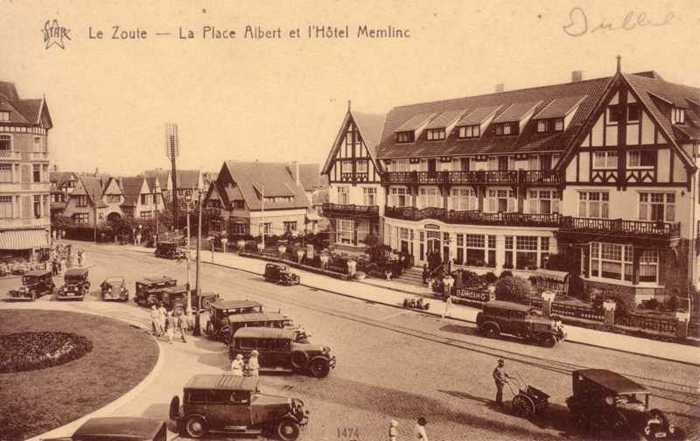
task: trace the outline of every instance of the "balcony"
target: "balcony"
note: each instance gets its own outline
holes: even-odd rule
[[[484,213],[476,210],[464,211],[447,210],[442,208],[425,208],[421,209],[409,207],[386,207],[385,216],[391,218],[418,221],[428,219],[438,220],[452,224],[495,225],[533,227],[545,227],[556,228],[559,224],[561,216],[558,214],[536,214],[514,213]]]
[[[426,171],[392,172],[385,173],[382,178],[382,183],[386,185],[490,185],[500,185],[507,186],[520,185],[533,186],[540,185],[557,186],[561,183],[560,175],[553,171],[535,170],[530,171],[526,170],[515,171],[511,170],[504,171],[440,171],[430,172]]]
[[[323,215],[327,217],[343,217],[376,219],[379,215],[379,207],[376,205],[366,205],[346,204],[324,203],[322,206]]]
[[[680,238],[680,223],[611,219],[580,218],[568,216],[561,217],[559,236],[575,241],[584,241],[597,240],[602,238],[619,242],[626,242],[632,240],[637,240],[643,244],[648,243],[656,245],[676,244]]]

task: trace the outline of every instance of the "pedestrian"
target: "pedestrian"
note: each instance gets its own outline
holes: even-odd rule
[[[166,327],[167,323],[167,317],[168,313],[166,309],[162,303],[159,303],[157,307],[159,315],[158,321],[160,326],[161,332],[165,332]]]
[[[503,387],[508,381],[512,377],[505,372],[504,364],[504,360],[499,358],[497,367],[493,370],[493,376],[496,386],[497,390],[496,397],[496,403],[499,407],[503,407],[502,397]]]
[[[396,420],[392,419],[390,422],[389,431],[389,441],[397,441],[398,431],[397,426],[398,428],[398,423]]]
[[[175,316],[175,320],[178,332],[179,333],[182,340],[182,342],[186,343],[185,331],[186,325],[184,315],[180,313],[179,313]]]
[[[451,295],[447,295],[446,299],[445,300],[445,307],[442,316],[443,320],[449,314],[449,310],[450,310],[453,303]]]
[[[153,304],[151,310],[150,315],[151,319],[153,334],[154,336],[159,337],[162,335],[163,331],[161,325],[160,318],[160,314],[155,304]]]
[[[452,288],[454,284],[454,279],[450,273],[449,272],[445,272],[445,274],[443,278],[443,294],[446,298],[447,297],[451,295]]]
[[[76,255],[77,253],[77,265],[78,267],[82,267],[83,265],[83,254],[82,249],[78,249]]]
[[[253,350],[251,353],[246,366],[247,376],[259,377],[259,360],[258,358],[259,354],[257,350]]]
[[[242,354],[237,354],[231,363],[230,368],[231,368],[231,372],[233,376],[243,376],[243,373],[244,363]]]
[[[56,258],[55,257],[53,261],[52,259],[52,274],[53,276],[57,276],[58,274],[58,262]]]
[[[171,344],[174,336],[174,332],[175,322],[174,324],[172,313],[168,312],[167,313],[165,325],[165,330],[167,338],[168,343]]]
[[[419,441],[428,441],[428,438],[425,426],[427,425],[427,420],[423,417],[421,417],[417,419],[417,423],[415,427],[415,431],[416,437]]]
[[[424,285],[427,284],[428,279],[429,275],[429,272],[427,264],[424,263],[423,265],[422,276],[423,283]]]

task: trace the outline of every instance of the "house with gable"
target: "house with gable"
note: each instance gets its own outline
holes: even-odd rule
[[[145,220],[155,218],[156,212],[164,210],[164,202],[157,178],[148,178],[141,176],[133,177],[121,177],[120,182],[124,197],[124,201],[121,206],[125,216],[137,220]]]
[[[124,198],[119,182],[116,178],[106,176],[78,175],[73,190],[68,194],[62,215],[69,218],[76,224],[93,227],[109,220],[118,220],[124,216],[121,208]]]

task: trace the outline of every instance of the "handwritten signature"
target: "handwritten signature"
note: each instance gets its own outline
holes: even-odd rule
[[[572,37],[579,37],[589,33],[594,33],[600,31],[629,31],[635,29],[647,27],[659,27],[671,24],[676,17],[672,11],[668,12],[661,20],[650,19],[644,11],[637,12],[630,10],[620,19],[614,20],[602,19],[594,27],[583,8],[577,6],[571,9],[569,13],[569,22],[563,26],[563,31],[568,35]]]

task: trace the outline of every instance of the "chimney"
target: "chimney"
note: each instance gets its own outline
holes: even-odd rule
[[[495,85],[495,93],[499,93],[504,92],[504,85],[503,83],[499,83]]]
[[[579,82],[583,80],[583,71],[579,70],[576,70],[571,72],[571,81],[572,83]]]
[[[299,165],[298,161],[293,161],[292,163],[293,171],[293,175],[295,180],[295,184],[300,185],[299,169]]]

